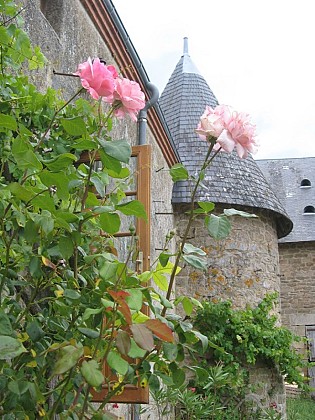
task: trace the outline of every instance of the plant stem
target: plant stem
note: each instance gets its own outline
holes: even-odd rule
[[[221,149],[221,148],[217,150],[210,159],[210,155],[212,151],[215,144],[216,139],[212,136],[209,140],[210,143],[208,151],[197,180],[194,187],[191,197],[191,201],[190,203],[191,207],[190,210],[189,219],[182,239],[179,250],[176,257],[175,263],[173,267],[167,292],[166,299],[169,300],[172,292],[175,279],[176,272],[183,252],[184,246],[187,240],[188,234],[194,219],[194,211],[195,199],[198,188],[202,179],[202,175],[205,170],[211,163],[214,158],[218,153]],[[160,316],[165,316],[167,308],[164,306]]]
[[[43,141],[47,134],[51,128],[56,117],[61,111],[75,99],[84,89],[82,86],[67,102],[57,110],[55,112],[47,128],[44,133],[41,137],[38,143],[34,149],[35,151],[38,150],[39,147]]]

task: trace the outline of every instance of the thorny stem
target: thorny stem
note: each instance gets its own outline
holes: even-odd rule
[[[115,324],[116,320],[117,308],[114,312],[113,318],[111,322],[112,324],[112,330],[110,336],[109,342],[107,344],[107,348],[104,355],[103,359],[104,361],[106,360],[112,344],[114,340],[114,336]],[[81,415],[79,416],[79,420],[83,420],[85,412],[87,405],[89,401],[89,396],[91,388],[91,387],[89,384],[86,390],[84,401],[82,407]],[[100,344],[102,339],[104,328],[104,323],[102,323],[102,325],[99,336],[96,343],[94,351],[92,357],[93,360],[97,352],[99,344]]]
[[[57,115],[68,105],[85,89],[82,86],[64,105],[57,110],[55,112],[45,132],[44,132],[35,148],[35,152],[37,150],[44,140],[47,134],[51,128],[54,122]]]
[[[70,371],[68,376],[60,393],[58,396],[58,397],[54,403],[50,413],[49,412],[50,416],[49,418],[53,419],[56,411],[66,389],[70,380],[72,377],[74,370],[74,366]]]
[[[23,7],[13,16],[6,20],[4,20],[1,24],[0,22],[0,26],[5,26],[13,20],[19,15],[26,9],[26,6]]]
[[[202,174],[205,169],[209,166],[215,157],[222,148],[219,148],[210,159],[210,155],[212,151],[215,144],[216,139],[214,137],[210,137],[208,140],[210,144],[206,157],[202,166],[197,180],[194,187],[191,197],[191,203],[190,201],[191,206],[190,210],[189,219],[182,239],[172,271],[168,288],[166,296],[166,299],[169,300],[172,292],[175,279],[176,272],[180,261],[180,259],[183,253],[184,246],[186,242],[190,228],[194,219],[194,207],[196,194],[201,181],[202,181]],[[160,316],[165,316],[167,308],[164,306]]]

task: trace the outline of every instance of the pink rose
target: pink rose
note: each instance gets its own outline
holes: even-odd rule
[[[96,58],[92,61],[90,57],[85,63],[79,64],[77,72],[73,74],[79,75],[83,88],[87,89],[88,91],[94,99],[98,99],[101,97],[106,98],[106,102],[113,102],[113,94],[115,87],[115,79],[118,75],[116,69],[112,66],[107,66],[101,62],[99,58]]]
[[[203,115],[201,116],[196,132],[201,138],[205,140],[210,137],[219,137],[222,132],[224,128],[223,122],[218,108],[213,109],[207,105]]]
[[[135,122],[137,119],[136,115],[145,105],[145,95],[141,90],[140,86],[137,82],[124,78],[116,78],[116,88],[114,94],[114,101],[115,108],[114,115],[120,118],[124,117],[127,113]]]
[[[248,156],[248,152],[255,153],[258,145],[256,140],[255,127],[250,121],[249,115],[244,113],[239,113],[228,106],[224,105],[220,105],[213,109],[207,106],[205,112],[201,117],[196,132],[203,139],[209,139],[210,136],[217,139],[213,150],[217,150],[220,148],[225,151],[230,153],[236,146],[236,150],[240,158],[245,158]]]

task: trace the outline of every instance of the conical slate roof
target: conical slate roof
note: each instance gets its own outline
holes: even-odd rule
[[[199,120],[207,105],[214,107],[218,105],[218,101],[205,80],[199,72],[189,56],[187,38],[184,38],[184,53],[172,74],[160,98],[159,103],[172,136],[182,162],[191,174],[198,173],[208,150],[208,143],[200,139],[195,132]],[[196,198],[199,201],[210,201],[223,204],[247,206],[271,211],[275,216],[279,238],[285,236],[292,230],[293,224],[280,202],[275,195],[254,159],[250,156],[246,159],[240,159],[235,152],[229,154],[221,151],[215,158],[212,164],[207,170],[202,189],[200,189]],[[183,203],[190,202],[191,194],[191,188],[188,182],[182,180],[174,185],[172,203]]]

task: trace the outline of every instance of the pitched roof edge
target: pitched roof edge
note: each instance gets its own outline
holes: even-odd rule
[[[79,0],[90,17],[101,36],[115,59],[120,70],[127,78],[138,81],[148,101],[150,97],[146,85],[149,80],[148,76],[129,37],[111,0]],[[180,159],[173,142],[172,137],[169,131],[162,112],[158,103],[148,110],[149,117],[148,124],[169,166],[171,166],[180,161]]]

